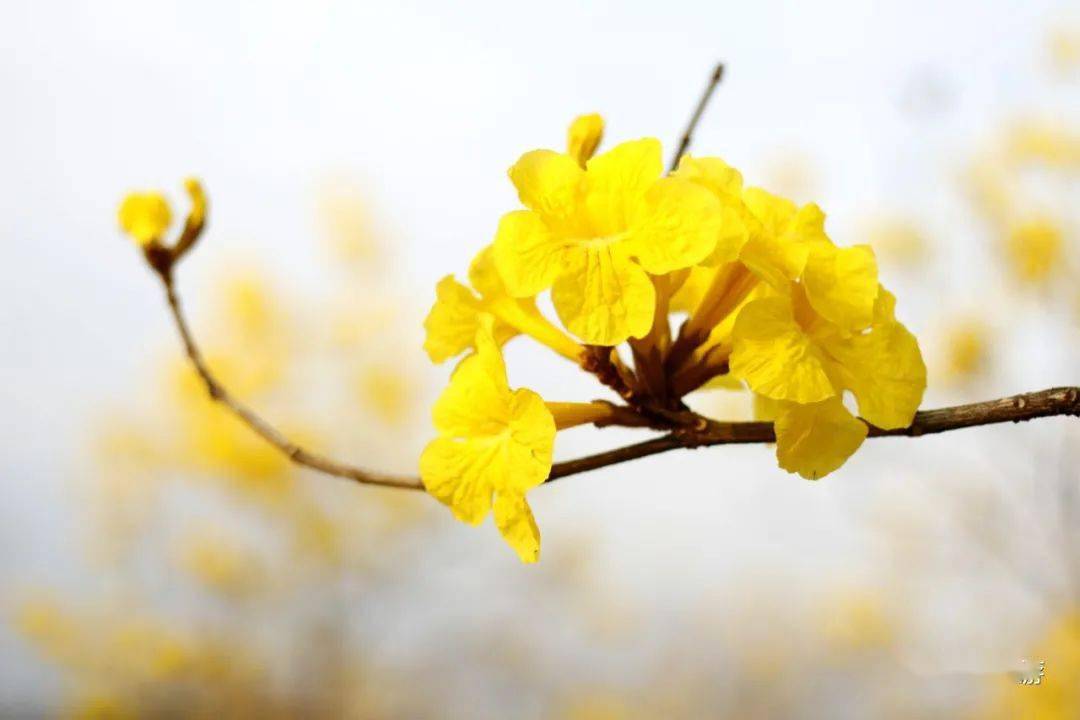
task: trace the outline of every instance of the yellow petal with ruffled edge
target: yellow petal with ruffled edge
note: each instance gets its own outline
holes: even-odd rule
[[[553,233],[538,214],[530,211],[514,211],[502,216],[494,243],[495,264],[508,292],[515,297],[531,297],[550,287],[566,269],[567,253],[567,241]]]
[[[492,467],[499,459],[500,449],[499,444],[489,439],[476,440],[441,437],[430,442],[420,456],[420,473],[426,491],[449,507],[457,519],[472,525],[480,524],[490,511],[494,491]]]
[[[884,429],[906,428],[912,421],[924,394],[927,381],[926,367],[916,338],[900,323],[894,321],[873,327],[870,332],[845,338],[834,338],[825,342],[825,350],[839,362],[842,381],[855,394],[861,416],[869,422]]]
[[[743,180],[741,173],[719,158],[713,157],[696,158],[684,156],[673,176],[690,181],[708,190],[721,202],[721,219],[719,223],[715,249],[712,254],[702,262],[708,265],[713,266],[736,260],[750,236],[750,227],[752,218],[741,197]]]
[[[740,200],[743,184],[743,179],[741,173],[721,159],[716,157],[693,157],[685,154],[681,159],[674,176],[694,182],[701,185],[717,195],[735,200]]]
[[[777,457],[780,467],[790,472],[797,473],[807,479],[816,480],[838,469],[861,445],[869,432],[866,424],[853,417],[843,405],[839,396],[816,403],[808,404],[782,403],[778,409],[774,425],[777,438]]]
[[[646,272],[634,262],[615,243],[601,246],[576,247],[569,265],[571,270],[557,280],[552,289],[552,302],[565,327],[585,343],[613,347],[631,337],[644,337],[651,328],[655,307],[655,289]]]
[[[501,434],[510,423],[511,393],[507,383],[505,365],[500,351],[493,337],[490,318],[484,318],[475,338],[476,352],[463,360],[453,372],[449,384],[433,406],[432,416],[436,429],[443,435],[453,437],[475,437]]]
[[[756,187],[745,188],[742,194],[743,201],[752,214],[761,224],[763,232],[773,237],[779,238],[785,233],[796,214],[798,209],[794,203],[787,199]]]
[[[424,322],[425,334],[424,349],[433,363],[440,363],[473,347],[483,310],[481,302],[470,289],[457,281],[451,274],[440,280],[436,287],[436,300]],[[515,329],[503,322],[496,320],[493,325],[493,335],[500,346],[518,333]]]
[[[496,338],[502,344],[498,334],[500,326],[504,324],[514,334],[521,332],[576,363],[584,352],[583,348],[568,335],[549,321],[537,307],[534,298],[515,298],[509,295],[494,262],[494,247],[489,245],[476,255],[469,268],[470,283],[481,293],[480,307],[490,312],[500,321],[495,324]]]
[[[545,218],[557,222],[574,215],[581,197],[584,173],[575,161],[569,156],[549,150],[534,150],[524,154],[508,171],[509,176],[516,188],[522,203]]]
[[[654,183],[632,210],[629,220],[629,237],[622,242],[627,252],[634,256],[646,271],[656,276],[695,265],[713,252],[722,221],[722,207],[713,195],[703,188],[687,181],[666,177]]]
[[[817,205],[811,204],[798,208],[790,201],[757,188],[749,188],[743,192],[743,199],[754,221],[749,240],[744,244],[739,258],[765,281],[780,289],[796,279],[803,271],[812,248],[820,244],[832,245],[824,231],[824,214]]]
[[[539,559],[540,545],[540,533],[528,503],[522,495],[514,493],[497,493],[494,505],[494,521],[504,539],[515,551],[523,563],[535,563]]]
[[[594,154],[603,137],[604,129],[604,120],[599,114],[592,113],[579,116],[572,122],[568,130],[567,143],[567,154],[583,167]]]
[[[802,280],[809,303],[818,314],[838,326],[849,331],[859,331],[869,326],[873,318],[875,302],[878,292],[878,272],[874,253],[870,247],[863,245],[846,248],[837,248],[831,245],[819,244],[811,249],[803,271]]]
[[[118,221],[122,230],[143,247],[160,240],[169,227],[172,220],[171,209],[163,194],[155,192],[127,194],[118,210]]]
[[[645,138],[640,140],[625,142],[608,151],[589,160],[586,167],[586,191],[585,202],[589,226],[594,236],[609,236],[621,233],[627,229],[633,209],[660,176],[663,169],[660,142],[653,138]]]
[[[771,398],[803,403],[817,402],[836,395],[837,391],[830,379],[827,359],[794,319],[790,297],[769,297],[751,301],[741,310],[735,322],[732,334],[734,347],[730,359],[731,374],[746,381],[754,391]]]

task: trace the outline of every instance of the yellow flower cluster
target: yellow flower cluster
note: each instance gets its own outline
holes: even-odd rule
[[[433,411],[440,436],[427,447],[420,462],[426,488],[465,522],[480,523],[494,505],[496,525],[525,562],[537,559],[540,538],[524,495],[548,477],[556,429],[609,419],[610,406],[602,403],[544,403],[533,391],[508,389],[500,346],[513,337],[524,334],[583,366],[597,347],[612,348],[628,341],[635,361],[634,371],[624,367],[616,350],[605,351],[635,388],[632,402],[673,412],[685,410],[680,398],[707,384],[750,388],[763,419],[774,420],[780,467],[816,479],[840,467],[865,439],[869,423],[886,429],[909,425],[925,390],[926,372],[917,341],[894,317],[895,298],[879,284],[875,257],[869,246],[836,247],[825,232],[823,212],[814,204],[801,207],[761,189],[744,187],[741,174],[718,158],[683,157],[675,173],[663,174],[660,142],[650,138],[625,142],[594,158],[604,127],[598,115],[587,115],[571,124],[566,153],[540,149],[526,153],[508,170],[523,207],[503,215],[492,243],[478,254],[469,271],[471,289],[448,275],[437,286],[437,299],[425,323],[425,349],[435,363],[468,352]],[[563,330],[544,317],[536,305],[536,296],[547,289]],[[676,338],[670,332],[669,313],[687,316]],[[846,392],[852,393],[863,423],[843,403]]]

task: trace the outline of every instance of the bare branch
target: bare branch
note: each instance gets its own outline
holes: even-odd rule
[[[690,147],[696,127],[714,91],[722,79],[724,68],[723,63],[718,63],[715,68],[683,134],[678,148],[672,159],[668,172],[673,172],[678,166],[680,160]]]

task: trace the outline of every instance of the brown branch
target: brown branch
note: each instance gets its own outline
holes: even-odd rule
[[[682,136],[679,146],[668,169],[669,173],[677,169],[680,160],[690,147],[696,127],[714,91],[721,81],[724,69],[723,63],[717,64]]]
[[[918,412],[911,425],[905,428],[890,430],[869,426],[869,437],[907,436],[916,437],[971,427],[1057,416],[1080,416],[1080,387],[1060,387],[993,400]],[[548,481],[680,448],[694,448],[730,444],[772,443],[776,438],[772,422],[728,422],[706,421],[703,429],[678,431],[633,445],[553,465]]]
[[[349,479],[364,484],[412,490],[424,490],[423,484],[418,478],[379,474],[333,460],[307,450],[290,440],[277,429],[232,395],[210,370],[190,330],[175,290],[171,264],[157,272],[164,287],[169,308],[185,349],[186,355],[202,380],[211,399],[223,406],[272,446],[284,454],[294,463],[333,476]]]

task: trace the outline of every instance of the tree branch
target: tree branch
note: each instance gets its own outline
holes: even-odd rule
[[[724,68],[723,63],[718,63],[715,68],[683,134],[680,143],[668,169],[669,173],[676,170],[682,157],[690,147],[696,127],[714,91],[722,79]]]
[[[972,427],[1010,422],[1015,423],[1044,417],[1063,416],[1080,416],[1080,387],[1060,387],[993,400],[917,412],[911,426],[893,430],[886,430],[869,425],[869,437],[888,437],[897,436],[916,437]],[[702,429],[681,430],[643,442],[553,465],[548,481],[680,448],[694,448],[730,444],[773,443],[776,439],[772,422],[719,422],[704,419]]]
[[[169,309],[189,360],[203,382],[210,397],[228,410],[266,441],[296,464],[330,475],[364,484],[421,491],[424,486],[419,478],[381,474],[327,458],[302,448],[232,395],[209,369],[189,327],[173,282],[172,263],[164,263],[157,273],[163,284]],[[546,482],[669,451],[730,444],[774,443],[776,438],[772,422],[719,422],[685,411],[669,419],[674,431],[639,443],[567,461],[554,463]],[[905,436],[914,437],[971,427],[1055,416],[1080,416],[1080,387],[1060,387],[993,400],[918,412],[909,427],[888,431],[870,425],[869,437]],[[657,418],[649,418],[650,424],[655,424]]]
[[[174,285],[171,264],[157,271],[165,290],[168,305],[188,358],[203,382],[211,399],[223,406],[272,446],[284,454],[294,463],[330,475],[352,480],[364,484],[412,490],[424,490],[423,485],[418,478],[379,474],[333,460],[307,450],[290,440],[286,436],[231,394],[210,370],[190,330]]]

